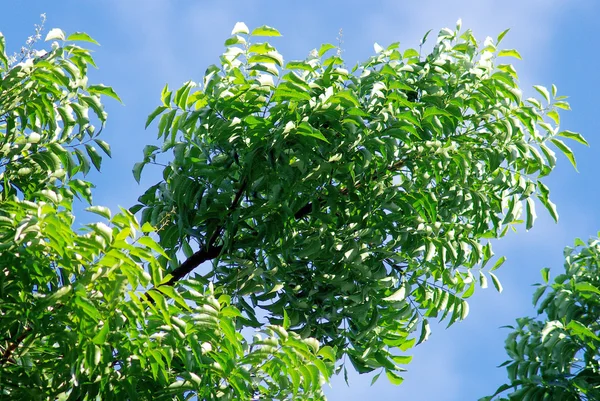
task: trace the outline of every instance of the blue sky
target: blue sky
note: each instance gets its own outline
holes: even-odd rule
[[[507,331],[498,328],[513,322],[516,317],[531,314],[531,284],[538,281],[540,268],[551,267],[555,276],[562,267],[562,249],[577,237],[587,239],[600,231],[600,219],[597,162],[600,158],[600,143],[597,139],[599,106],[595,94],[600,92],[599,55],[597,32],[600,4],[593,0],[544,0],[378,1],[284,1],[120,0],[78,1],[11,0],[3,8],[0,29],[7,38],[9,49],[17,50],[32,33],[41,13],[47,13],[46,29],[59,27],[68,32],[85,31],[101,43],[94,54],[100,69],[91,72],[91,81],[112,85],[123,99],[125,107],[107,99],[108,125],[103,134],[113,149],[113,160],[105,160],[102,174],[90,177],[97,185],[94,195],[95,203],[112,207],[132,205],[145,187],[154,183],[157,177],[148,171],[139,187],[130,174],[133,164],[141,159],[142,147],[156,139],[155,129],[144,130],[145,117],[158,105],[160,91],[166,82],[175,87],[188,80],[200,81],[208,65],[216,62],[235,22],[244,21],[250,27],[267,24],[278,28],[285,36],[273,42],[287,60],[304,58],[310,50],[325,42],[336,43],[339,29],[343,28],[344,56],[349,65],[372,54],[374,41],[383,45],[399,41],[403,47],[415,47],[426,30],[454,26],[456,19],[462,18],[464,28],[472,28],[480,41],[511,27],[503,43],[505,48],[518,48],[524,59],[515,63],[523,86],[528,91],[532,84],[557,85],[560,94],[569,95],[573,111],[563,113],[562,128],[583,133],[592,148],[574,145],[580,173],[576,173],[564,158],[559,158],[558,168],[548,181],[560,215],[560,223],[555,225],[544,211],[539,210],[535,227],[529,232],[522,230],[494,244],[497,255],[506,255],[509,259],[498,273],[505,289],[500,295],[494,289],[480,290],[471,298],[469,318],[447,330],[442,326],[436,327],[429,341],[417,347],[404,383],[396,388],[383,378],[370,388],[371,376],[350,375],[350,388],[337,376],[327,392],[331,401],[369,400],[454,401],[473,400],[493,392],[506,376],[504,370],[495,367],[505,360],[503,344]]]

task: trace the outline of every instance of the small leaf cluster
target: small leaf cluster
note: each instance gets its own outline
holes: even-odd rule
[[[119,99],[112,89],[103,85],[87,85],[87,66],[95,66],[89,50],[80,47],[71,41],[87,39],[81,34],[74,34],[65,39],[61,47],[56,43],[50,51],[37,51],[36,56],[9,67],[4,51],[4,37],[0,35],[0,126],[1,132],[0,152],[3,186],[0,190],[0,198],[5,200],[13,196],[21,196],[35,201],[35,192],[43,189],[43,185],[58,186],[68,197],[70,193],[91,201],[91,184],[80,179],[70,179],[80,173],[87,174],[92,165],[99,171],[102,160],[101,151],[110,157],[110,145],[97,137],[101,130],[97,130],[94,124],[99,123],[102,127],[106,120],[106,114],[100,102],[100,95],[107,95]]]

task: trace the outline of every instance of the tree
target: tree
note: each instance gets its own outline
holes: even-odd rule
[[[429,319],[438,317],[451,324],[468,316],[468,298],[490,278],[497,289],[502,289],[493,271],[505,261],[500,257],[490,269],[483,270],[493,256],[490,238],[501,238],[525,216],[527,230],[534,226],[536,196],[554,218],[558,217],[544,181],[557,162],[551,147],[559,148],[575,166],[573,154],[559,136],[586,142],[579,134],[558,130],[560,108],[569,108],[562,98],[538,85],[539,99],[522,100],[515,69],[509,64],[496,64],[497,57],[520,57],[517,51],[496,49],[506,32],[480,45],[469,31],[442,29],[430,54],[421,55],[425,36],[418,50],[375,45],[376,55],[349,70],[333,45],[325,44],[301,61],[286,62],[273,46],[257,38],[281,35],[268,25],[251,30],[237,23],[219,65],[209,67],[200,86],[190,81],[174,92],[165,87],[160,104],[145,123],[148,128],[156,118],[162,146],[148,145],[132,172],[138,181],[145,166],[161,166],[163,178],[144,192],[137,205],[114,216],[105,207],[91,206],[87,209],[106,220],[73,230],[73,201],[79,196],[91,204],[91,184],[81,179],[93,166],[100,169],[102,159],[95,146],[110,156],[110,147],[98,137],[89,110],[103,127],[106,118],[99,96],[118,97],[110,87],[87,84],[86,69],[94,63],[89,52],[71,41],[94,41],[88,35],[51,30],[52,50],[15,65],[8,63],[1,40],[3,190],[0,205],[1,241],[2,368],[0,380],[2,394],[15,398],[104,399],[250,399],[258,393],[262,399],[324,399],[320,386],[335,371],[346,370],[347,359],[361,373],[378,370],[398,385],[410,356],[405,353],[430,335]],[[250,339],[249,328],[263,333]]]
[[[513,330],[508,336],[505,347],[509,358],[502,366],[506,366],[509,382],[499,388],[494,396],[499,395],[509,390],[508,399],[551,400],[593,400],[600,399],[600,368],[598,359],[600,344],[599,309],[600,280],[598,272],[600,256],[600,252],[598,239],[593,239],[587,244],[577,238],[574,248],[566,247],[565,252],[565,271],[550,282],[548,267],[542,270],[543,284],[539,284],[533,298],[534,305],[538,305],[538,318],[525,317],[517,320],[517,327],[509,326]]]

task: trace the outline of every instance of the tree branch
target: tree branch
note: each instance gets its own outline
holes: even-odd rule
[[[207,261],[217,258],[220,254],[223,248],[223,245],[215,245],[222,232],[224,225],[222,224],[217,227],[206,244],[205,248],[196,252],[170,273],[172,277],[166,282],[157,287],[165,285],[172,286],[181,279],[192,271],[201,264]],[[239,205],[241,198],[247,187],[248,180],[245,178],[237,192],[231,205],[229,208],[226,219],[230,217],[235,210]],[[149,300],[147,293],[143,296]],[[154,289],[158,289],[156,286]]]
[[[3,353],[1,358],[0,359],[0,364],[3,364],[10,360],[12,354],[18,347],[27,337],[32,331],[32,327],[26,327],[23,332],[15,341],[11,343]]]
[[[178,281],[191,272],[202,263],[217,258],[220,254],[222,250],[223,246],[211,246],[206,249],[202,249],[196,252],[170,273],[172,277],[166,282],[160,285],[172,286]]]

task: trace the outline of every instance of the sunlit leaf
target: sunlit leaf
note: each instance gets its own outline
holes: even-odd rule
[[[56,28],[54,28],[50,30],[46,36],[45,41],[56,40],[65,40],[66,37],[64,32],[60,29]]]
[[[522,58],[518,51],[514,49],[506,49],[498,51],[498,55],[500,57],[512,57],[521,60]]]
[[[100,44],[87,34],[83,32],[77,32],[70,34],[66,39],[66,40],[71,41],[80,41],[92,43],[98,45]]]
[[[278,30],[269,26],[264,25],[262,26],[254,29],[251,34],[253,36],[281,36],[281,35]]]

